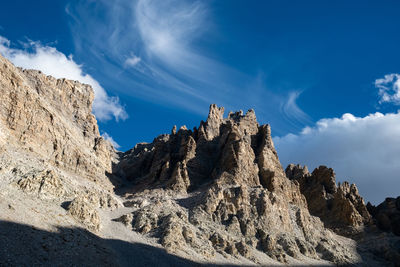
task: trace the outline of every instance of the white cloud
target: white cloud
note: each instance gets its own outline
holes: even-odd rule
[[[314,127],[307,127],[298,135],[291,134],[281,137],[273,138],[282,163],[284,167],[290,163],[298,163],[314,168],[320,165],[326,165],[335,169],[339,181],[347,180],[352,183],[356,183],[362,195],[369,201],[376,203],[383,201],[385,197],[400,195],[400,113],[391,113],[385,114],[379,113],[371,114],[365,117],[357,117],[347,113],[340,118],[322,119],[318,121]]]
[[[127,115],[123,107],[121,106],[117,97],[109,97],[103,87],[91,76],[83,72],[82,66],[77,64],[73,59],[72,56],[67,57],[55,48],[48,46],[44,46],[37,42],[30,42],[25,45],[28,50],[19,49],[10,47],[10,41],[5,38],[0,36],[0,53],[11,61],[15,65],[23,68],[40,70],[44,73],[59,78],[65,78],[82,82],[91,85],[95,93],[95,99],[93,105],[93,112],[100,121],[105,121],[114,118],[117,120],[127,118]]]
[[[378,93],[380,97],[379,102],[381,104],[385,102],[390,103],[392,103],[396,105],[400,105],[400,74],[396,74],[392,73],[393,74],[388,74],[383,77],[385,78],[377,79],[375,82],[375,86],[379,89]]]
[[[141,60],[141,58],[135,55],[132,55],[132,56],[128,58],[125,60],[125,64],[124,65],[128,67],[135,67]]]
[[[119,149],[120,147],[120,145],[106,132],[104,132],[101,136],[106,140],[110,142],[114,147],[114,148]]]

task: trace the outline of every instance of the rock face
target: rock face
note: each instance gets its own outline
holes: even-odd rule
[[[290,164],[286,169],[286,174],[288,178],[299,183],[301,192],[306,197],[309,210],[312,215],[317,216],[324,222],[325,226],[340,234],[349,235],[362,231],[363,227],[371,223],[371,217],[366,207],[363,199],[359,194],[356,185],[345,182],[337,186],[334,171],[330,168],[323,166],[318,167],[310,174],[307,168],[299,165]]]
[[[380,204],[376,207],[368,203],[367,207],[369,211],[373,217],[376,222],[377,226],[382,230],[388,232],[392,232],[396,235],[400,236],[400,196],[396,198],[386,198],[385,201]]]
[[[69,213],[70,214],[75,218],[81,222],[90,229],[95,231],[99,231],[100,229],[100,217],[98,213],[94,204],[90,202],[84,197],[77,197],[68,205],[67,209]]]
[[[286,183],[285,175],[273,146],[268,125],[258,126],[254,111],[250,110],[244,115],[240,112],[229,114],[227,119],[223,119],[223,108],[219,108],[212,104],[207,121],[200,124],[199,128],[192,131],[182,127],[178,132],[172,131],[172,135],[160,135],[150,144],[139,144],[133,149],[124,154],[118,166],[123,176],[127,179],[145,188],[161,188],[184,192],[190,192],[208,183],[213,183],[217,180],[222,181],[227,184],[245,184],[249,186],[261,186],[271,190],[275,188],[278,190],[282,183]]]
[[[183,127],[176,132],[175,127],[170,135],[160,135],[150,144],[139,144],[122,156],[118,167],[120,174],[133,183],[126,191],[128,198],[133,197],[132,203],[140,203],[140,199],[146,199],[147,204],[133,212],[131,225],[134,231],[158,238],[161,244],[169,250],[175,251],[189,247],[204,255],[210,256],[219,253],[255,260],[254,254],[261,252],[276,260],[284,262],[305,257],[316,259],[322,259],[341,264],[359,261],[357,254],[347,249],[336,235],[326,229],[320,219],[309,214],[307,200],[301,192],[302,182],[294,179],[288,179],[280,163],[272,141],[270,125],[258,125],[254,111],[230,113],[227,118],[223,118],[223,109],[211,104],[207,122],[201,122],[199,128],[192,131]],[[337,188],[333,181],[332,193],[347,198],[348,193],[354,195],[354,191],[344,192],[348,188],[342,187]],[[316,177],[324,176],[315,171]],[[171,197],[178,192],[179,198]],[[125,222],[126,216],[120,219]]]
[[[116,152],[111,144],[100,136],[96,119],[92,113],[92,105],[94,94],[91,86],[64,79],[56,79],[34,70],[23,70],[14,66],[7,60],[0,55],[0,191],[10,195],[19,193],[15,189],[23,192],[28,198],[32,197],[44,202],[43,206],[53,203],[60,207],[63,202],[72,201],[68,209],[68,214],[90,230],[98,231],[100,227],[100,220],[97,209],[111,209],[119,205],[113,194],[113,185],[106,174],[112,172],[112,164],[117,159]],[[91,191],[92,198],[97,199],[95,204],[88,202],[87,191]]]
[[[17,182],[18,185],[24,192],[38,194],[40,197],[45,196],[53,198],[60,198],[64,196],[65,190],[63,184],[61,180],[54,171],[50,170],[44,170],[44,171],[27,174],[23,175],[26,176]]]
[[[90,86],[74,81],[52,78],[37,71],[18,69],[0,55],[0,205],[0,241],[1,245],[0,256],[9,265],[104,265],[131,266],[133,261],[139,266],[186,266],[204,262],[222,265],[274,265],[278,264],[317,265],[331,264],[365,266],[396,264],[400,261],[399,238],[390,232],[398,234],[398,200],[389,199],[377,207],[369,206],[373,221],[356,187],[347,183],[336,185],[333,169],[322,166],[309,173],[306,167],[291,164],[284,172],[273,144],[269,125],[258,125],[254,111],[230,113],[224,118],[224,109],[211,104],[207,120],[192,130],[174,127],[170,134],[159,135],[152,143],[141,143],[125,153],[117,153],[111,145],[100,136],[96,120],[91,111],[93,92]],[[60,251],[67,247],[63,263],[58,262]],[[375,222],[388,233],[383,232],[373,226]]]
[[[7,60],[0,55],[0,87],[2,91],[0,95],[0,127],[1,131],[0,138],[0,146],[10,145],[30,151],[36,158],[40,158],[58,168],[75,173],[87,179],[101,183],[105,187],[111,190],[112,186],[104,172],[111,172],[112,157],[114,152],[112,146],[100,136],[96,120],[91,111],[94,95],[91,87],[78,82],[64,79],[57,79],[43,74],[39,71],[31,70],[23,70],[15,67]]]

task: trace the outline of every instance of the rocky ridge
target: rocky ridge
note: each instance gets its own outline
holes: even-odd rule
[[[4,193],[17,189],[33,197],[60,202],[72,202],[74,208],[70,208],[70,214],[85,225],[87,221],[84,216],[95,217],[96,209],[107,205],[93,204],[88,205],[88,201],[78,202],[79,199],[86,198],[89,193],[104,202],[113,199],[114,203],[110,207],[118,203],[113,194],[114,187],[107,176],[112,170],[112,165],[117,157],[116,152],[110,143],[100,136],[96,119],[92,113],[93,91],[91,87],[78,82],[64,79],[56,79],[35,70],[25,70],[17,68],[0,55],[0,87],[2,91],[0,95],[0,186]],[[91,229],[100,230],[98,221]],[[73,212],[78,209],[85,213]]]
[[[57,79],[43,74],[39,71],[31,70],[23,70],[15,67],[4,58],[0,56],[1,74],[0,87],[6,89],[0,96],[0,118],[2,125],[2,143],[11,143],[35,153],[39,157],[55,166],[78,174],[86,178],[103,177],[105,171],[111,171],[111,165],[113,154],[113,147],[100,136],[96,119],[91,112],[94,95],[90,86],[82,84],[76,81],[71,81],[64,79]],[[103,187],[113,188],[107,179],[102,179]]]
[[[68,246],[71,264],[128,266],[133,264],[142,265],[185,266],[201,263],[263,265],[295,264],[300,265],[347,265],[372,266],[400,262],[400,239],[390,232],[397,233],[397,201],[389,199],[384,205],[366,207],[355,185],[344,183],[336,185],[334,170],[322,166],[310,173],[305,166],[291,165],[283,170],[273,144],[269,125],[259,125],[254,111],[229,113],[225,118],[223,108],[211,104],[207,120],[192,130],[173,127],[171,133],[158,136],[152,143],[141,143],[125,153],[117,152],[110,143],[100,136],[96,120],[91,111],[94,96],[91,87],[77,82],[47,76],[38,71],[18,69],[0,55],[0,187],[0,219],[3,226],[0,230],[0,258],[10,265],[66,265],[70,263],[57,261],[58,250]],[[31,225],[33,230],[26,232],[15,231],[12,243],[8,231],[19,225]],[[133,249],[132,244],[146,244],[147,249]],[[170,254],[156,253],[161,247]],[[167,261],[160,263],[155,255]],[[19,223],[14,225],[2,221]],[[384,233],[379,228],[386,227]]]
[[[272,141],[270,125],[258,125],[253,109],[244,114],[241,112],[229,113],[227,119],[223,117],[224,109],[211,104],[207,122],[201,122],[199,127],[192,130],[182,127],[177,131],[175,126],[169,135],[161,135],[149,144],[138,144],[131,150],[123,154],[117,168],[119,175],[132,182],[125,189],[125,196],[128,200],[125,205],[133,205],[136,210],[119,218],[135,231],[157,239],[164,247],[173,252],[178,250],[193,249],[198,253],[210,257],[218,253],[235,257],[243,257],[260,264],[256,255],[261,252],[278,261],[289,263],[294,259],[301,260],[305,258],[324,260],[338,264],[355,264],[362,261],[351,239],[345,239],[362,232],[372,221],[356,186],[345,182],[336,186],[334,170],[322,166],[316,169],[310,174],[306,167],[291,165],[284,171],[280,163]]]
[[[386,198],[382,203],[375,207],[370,203],[367,204],[367,208],[377,225],[380,229],[386,232],[392,232],[396,235],[400,236],[400,196],[396,198]]]
[[[371,217],[365,205],[363,198],[359,195],[358,190],[355,184],[350,185],[347,181],[337,185],[334,170],[323,166],[318,167],[310,174],[306,166],[303,167],[299,165],[290,164],[286,169],[286,174],[288,178],[299,183],[301,192],[307,198],[308,207],[311,214],[320,218],[326,227],[331,229],[340,234],[348,236],[364,230],[364,226],[371,224]]]

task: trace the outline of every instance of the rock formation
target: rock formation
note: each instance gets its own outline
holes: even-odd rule
[[[133,230],[151,237],[156,237],[163,246],[172,251],[191,249],[209,257],[218,253],[246,258],[257,263],[256,253],[261,252],[280,262],[287,262],[291,259],[313,258],[325,260],[339,264],[355,263],[359,261],[356,251],[352,251],[343,239],[327,229],[332,229],[337,233],[349,236],[362,231],[364,226],[370,224],[371,218],[355,186],[346,183],[336,186],[334,171],[323,166],[318,168],[311,174],[303,167],[291,165],[284,171],[280,163],[272,141],[270,125],[258,125],[253,109],[244,114],[241,112],[229,113],[227,118],[223,117],[224,109],[211,104],[207,122],[201,122],[199,127],[192,130],[182,128],[177,131],[175,126],[170,134],[159,135],[151,144],[140,143],[131,150],[123,154],[117,167],[119,174],[132,183],[125,190],[127,200],[126,205],[135,206],[135,212],[123,216],[120,220],[125,222],[128,217]]]
[[[10,190],[22,190],[25,194],[41,199],[60,203],[72,201],[68,209],[70,214],[85,225],[94,230],[98,230],[100,226],[100,219],[96,216],[98,208],[109,209],[118,202],[113,195],[113,186],[106,173],[112,173],[112,165],[117,156],[115,151],[111,144],[100,136],[96,119],[92,113],[93,91],[91,87],[78,82],[64,79],[56,79],[35,70],[25,70],[17,68],[0,55],[0,171],[0,187],[2,191],[11,194]],[[97,198],[99,203],[88,203],[88,191]]]
[[[307,200],[309,210],[312,215],[317,216],[324,222],[325,226],[340,234],[350,235],[363,230],[363,227],[371,222],[371,217],[366,207],[363,199],[359,194],[356,185],[345,182],[337,186],[334,171],[326,166],[321,166],[317,168],[310,174],[307,167],[291,164],[286,169],[286,174],[288,178],[299,183],[301,192],[305,196]]]
[[[106,171],[111,172],[111,164],[114,151],[111,145],[100,136],[96,119],[91,112],[94,95],[90,86],[64,79],[57,79],[43,74],[39,71],[31,70],[24,70],[15,67],[0,55],[0,87],[3,91],[0,95],[0,121],[1,129],[0,142],[2,146],[11,144],[18,148],[22,148],[55,167],[74,173],[101,184],[108,189],[113,189],[110,182],[104,175]]]
[[[386,198],[384,202],[383,202],[376,207],[369,203],[367,205],[368,210],[373,217],[376,222],[377,226],[383,231],[392,232],[396,235],[400,236],[400,196],[396,198]]]
[[[344,183],[336,185],[334,170],[322,166],[309,173],[306,167],[291,164],[284,172],[273,144],[270,125],[259,125],[254,111],[230,113],[224,118],[224,109],[211,104],[207,120],[192,130],[173,127],[171,133],[158,136],[152,143],[141,143],[125,153],[115,151],[111,144],[100,136],[96,120],[91,111],[94,94],[91,87],[75,81],[52,78],[37,71],[18,69],[0,55],[0,208],[0,257],[6,265],[112,265],[121,266],[142,265],[185,266],[206,263],[225,265],[278,265],[282,264],[315,265],[329,264],[369,266],[389,264],[396,266],[400,257],[398,230],[398,200],[389,199],[377,207],[370,205],[368,211],[355,185]],[[66,247],[66,253],[68,262],[59,262],[57,256]]]

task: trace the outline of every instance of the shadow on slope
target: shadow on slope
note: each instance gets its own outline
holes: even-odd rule
[[[174,255],[168,254],[165,250],[147,245],[138,243],[130,243],[125,241],[112,239],[104,239],[97,236],[86,230],[79,228],[70,228],[58,227],[56,233],[38,229],[32,226],[5,221],[0,221],[0,266],[112,266],[217,266],[211,265],[200,264]]]

